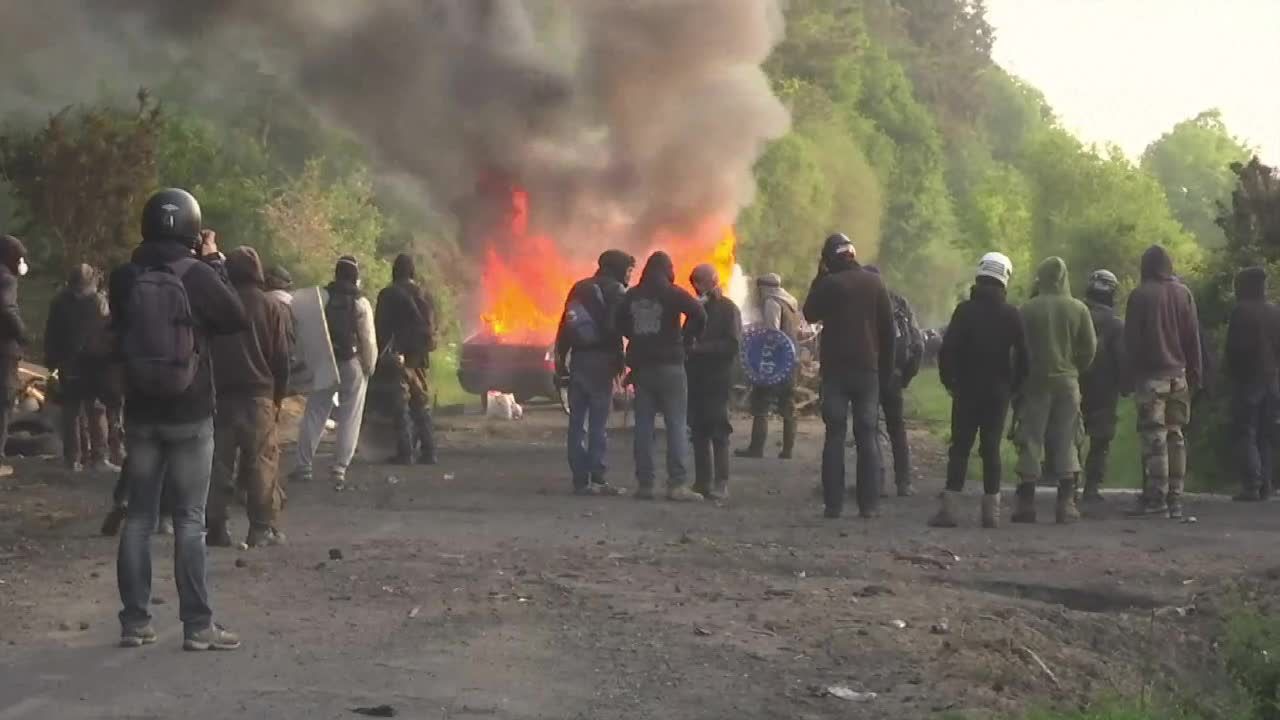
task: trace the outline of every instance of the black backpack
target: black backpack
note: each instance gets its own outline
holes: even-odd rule
[[[603,293],[598,283],[592,281],[587,288],[580,289],[570,300],[566,308],[565,317],[566,327],[571,347],[581,349],[597,346],[605,339],[601,319],[607,310]]]
[[[336,362],[348,361],[358,356],[357,307],[358,294],[336,291],[331,289],[325,308],[326,320]]]
[[[185,258],[175,262],[146,268],[136,279],[129,298],[128,321],[122,340],[126,371],[132,388],[144,394],[155,397],[174,397],[182,394],[191,386],[199,365],[195,323],[183,278],[199,261],[193,258]]]
[[[924,345],[923,333],[914,321],[909,305],[905,299],[896,295],[892,297],[895,338],[895,369],[902,375],[905,386],[918,372],[922,360]]]

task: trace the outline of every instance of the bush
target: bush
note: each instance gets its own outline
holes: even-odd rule
[[[1227,670],[1231,677],[1248,695],[1255,707],[1253,717],[1259,720],[1280,720],[1280,618],[1263,614],[1255,610],[1244,610],[1229,616],[1223,652]]]

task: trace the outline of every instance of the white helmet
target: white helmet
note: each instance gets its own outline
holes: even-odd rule
[[[1011,261],[1005,254],[998,252],[990,252],[983,256],[979,263],[976,275],[980,277],[989,277],[998,281],[1006,287],[1013,275],[1013,265]]]

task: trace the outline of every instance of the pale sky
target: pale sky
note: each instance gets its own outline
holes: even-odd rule
[[[1230,131],[1260,151],[1265,163],[1280,164],[1280,0],[987,0],[988,18],[997,33],[993,56],[1003,67],[1039,88],[1065,125],[1087,142],[1115,142],[1136,158],[1146,146],[1178,122],[1213,106],[1221,109]]]

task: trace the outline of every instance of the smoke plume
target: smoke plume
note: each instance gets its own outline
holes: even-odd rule
[[[296,87],[325,118],[355,135],[372,151],[382,167],[420,179],[436,204],[461,209],[477,205],[477,190],[495,177],[528,190],[536,224],[570,244],[584,228],[623,227],[638,246],[659,232],[688,232],[711,219],[730,223],[755,190],[751,169],[766,143],[786,132],[789,120],[760,67],[784,31],[777,0],[274,0],[49,0],[39,3],[0,3],[0,25],[13,30],[0,50],[0,68],[49,57],[61,61],[92,51],[96,66],[127,67],[130,46],[164,47],[178,57],[192,45],[254,60]],[[53,74],[50,66],[29,68],[45,97],[59,97],[49,85],[83,83],[83,71]]]

